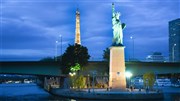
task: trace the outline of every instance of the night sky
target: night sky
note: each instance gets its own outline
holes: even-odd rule
[[[125,56],[127,60],[132,57],[133,51],[133,40],[129,38],[133,35],[134,41],[134,57],[140,60],[144,60],[146,56],[155,52],[161,52],[168,59],[168,22],[175,19],[180,18],[180,0],[1,0],[0,15],[1,19],[0,48],[0,61],[35,61],[45,57],[54,57],[56,52],[55,51],[56,41],[60,41],[59,35],[62,35],[62,50],[63,54],[69,43],[70,44],[74,44],[75,32],[75,12],[78,6],[80,13],[81,41],[82,45],[87,47],[89,52],[91,56],[91,60],[100,60],[102,57],[104,49],[111,46],[112,42],[113,33],[112,26],[112,1],[115,5],[115,10],[121,13],[120,20],[127,25],[123,32],[124,34]],[[58,47],[58,55],[60,55],[61,45],[59,42]]]

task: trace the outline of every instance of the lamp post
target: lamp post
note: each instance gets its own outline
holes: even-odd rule
[[[130,79],[132,75],[132,73],[130,72],[126,72],[125,75],[129,80],[128,79],[129,83],[128,87],[129,86],[128,88],[130,88]]]
[[[157,78],[158,76],[158,72],[156,70],[154,74],[155,74],[155,86],[157,90],[158,83],[156,82],[158,82]]]
[[[56,41],[55,44],[55,61],[57,61],[57,49],[58,41]]]
[[[55,43],[55,61],[57,61],[57,54],[59,42],[58,39]],[[60,38],[61,50],[60,49],[61,55],[60,59],[62,62],[62,35],[59,35]]]
[[[173,44],[172,51],[172,62],[176,61],[175,60],[175,51],[174,53],[176,44]]]
[[[149,82],[147,78],[146,80],[146,93],[148,93],[149,89]]]
[[[129,38],[132,39],[133,43],[133,55],[132,60],[134,60],[134,37],[132,36]]]
[[[156,70],[155,72],[155,78],[157,84],[157,82],[158,72]]]
[[[94,92],[94,88],[95,84],[94,80],[96,73],[94,70],[92,73],[93,79],[93,83],[92,81],[93,85],[92,83],[93,89],[93,94]]]
[[[60,57],[61,60],[60,61],[62,62],[62,35],[59,35],[60,39],[61,48],[60,52],[61,50],[61,59]]]
[[[93,71],[93,94],[94,92],[94,79],[95,73]]]
[[[88,80],[87,86],[88,90],[89,93],[90,91],[90,84],[89,73],[87,76],[89,77],[87,78]]]

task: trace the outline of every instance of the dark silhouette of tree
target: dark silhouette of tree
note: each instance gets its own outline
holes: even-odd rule
[[[82,67],[88,63],[88,58],[89,60],[90,56],[88,53],[88,49],[85,47],[81,45],[76,44],[74,45],[69,45],[66,50],[62,57],[63,72],[66,74],[67,73],[69,73],[70,69],[71,66],[75,66],[76,63],[80,64],[81,68]]]
[[[105,48],[107,49],[103,50],[103,58],[106,63],[106,65],[105,65],[107,68],[107,72],[109,72],[109,67],[110,55],[110,49],[109,48]]]
[[[103,50],[104,54],[103,52],[103,59],[108,62],[109,62],[110,58],[110,49],[109,48],[105,48],[107,49]]]

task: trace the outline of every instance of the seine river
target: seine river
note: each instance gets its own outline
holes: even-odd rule
[[[33,83],[29,84],[0,84],[0,101],[87,101],[85,100],[78,100],[63,98],[55,96],[52,95],[43,90],[42,88]],[[160,101],[180,101],[179,92],[179,87],[177,93],[179,94],[175,94],[175,96],[173,99],[174,94],[173,96],[169,96],[169,95],[163,100]],[[170,91],[167,89],[166,89],[166,90]],[[95,101],[97,101],[96,99]],[[131,101],[130,99],[129,101]]]
[[[62,98],[55,96],[52,95],[43,90],[42,88],[33,83],[29,84],[0,84],[0,101],[74,101],[74,100]]]

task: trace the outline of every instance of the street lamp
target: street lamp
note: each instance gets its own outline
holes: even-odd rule
[[[92,72],[93,80],[92,84],[93,83],[92,85],[93,87],[93,94],[94,92],[94,88],[95,84],[94,80],[96,73],[96,71],[94,71]]]
[[[62,35],[60,34],[59,36],[60,38],[61,50],[60,49],[61,53],[61,59],[60,57],[61,60],[60,61],[62,62]]]
[[[75,76],[77,74],[75,72],[71,72],[73,73],[69,72],[70,77],[71,76]]]
[[[57,49],[58,41],[56,41],[55,44],[55,61],[57,61]]]
[[[87,86],[88,90],[89,93],[90,91],[90,80],[89,76],[91,75],[88,74],[87,76],[89,77],[87,78],[88,80]]]
[[[175,51],[174,53],[176,44],[173,44],[172,51],[172,60],[174,63],[175,53]]]
[[[146,92],[148,92],[149,88],[149,82],[147,78],[146,80]]]
[[[134,37],[132,36],[129,38],[132,39],[133,43],[133,55],[132,59],[134,60]]]
[[[57,54],[59,42],[58,39],[55,43],[55,61],[57,61]],[[59,35],[60,39],[61,48],[60,52],[61,50],[61,58],[60,58],[62,62],[62,35]]]
[[[130,72],[125,72],[125,76],[129,79],[129,87],[127,88],[130,88],[130,79],[132,75],[132,73]]]

